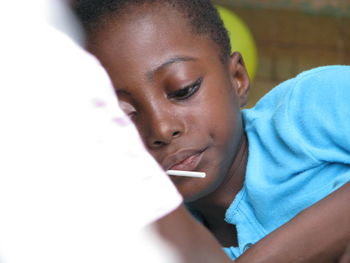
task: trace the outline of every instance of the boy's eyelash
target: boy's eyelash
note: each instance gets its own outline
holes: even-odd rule
[[[169,98],[174,99],[180,100],[184,100],[192,96],[200,87],[202,82],[202,78],[198,78],[194,83],[187,86],[183,88],[173,92],[168,95]]]

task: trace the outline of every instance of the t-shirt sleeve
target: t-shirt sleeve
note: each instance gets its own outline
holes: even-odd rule
[[[293,126],[302,146],[307,153],[318,161],[323,162],[333,162],[350,164],[350,71],[350,67],[346,66],[332,66],[330,67],[323,67],[307,72],[301,74],[294,80],[287,110],[289,119],[289,123],[293,123]]]

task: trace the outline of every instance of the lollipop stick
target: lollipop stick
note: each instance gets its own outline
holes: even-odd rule
[[[168,170],[165,172],[169,175],[176,176],[195,177],[199,178],[203,178],[207,175],[203,172],[197,172],[189,171],[173,170]]]

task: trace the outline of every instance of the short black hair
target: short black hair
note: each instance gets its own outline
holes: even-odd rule
[[[184,15],[188,20],[193,32],[198,35],[206,35],[217,44],[220,50],[219,55],[225,61],[228,59],[231,53],[231,47],[228,33],[218,12],[210,0],[75,0],[74,9],[88,34],[104,23],[110,15],[123,14],[127,8],[133,5],[154,4],[154,3],[167,4],[175,8],[180,13]]]

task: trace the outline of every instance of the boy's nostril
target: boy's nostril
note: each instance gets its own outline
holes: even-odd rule
[[[180,131],[175,131],[175,132],[169,134],[168,135],[164,140],[154,140],[152,143],[153,146],[160,146],[169,144],[173,138],[179,137],[181,133]],[[171,134],[171,137],[169,137],[170,134]]]

